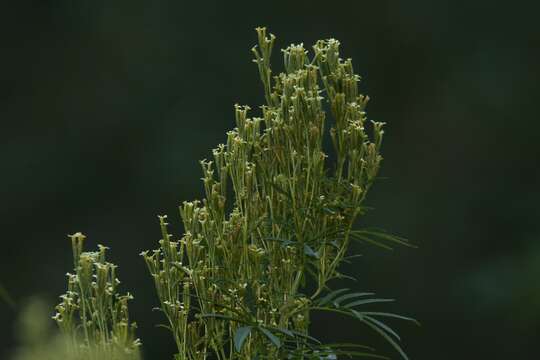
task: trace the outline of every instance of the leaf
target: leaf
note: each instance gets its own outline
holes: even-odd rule
[[[324,357],[319,356],[319,359],[324,360],[337,360],[337,357],[335,353],[331,352],[327,353],[324,353]]]
[[[308,266],[305,266],[305,270],[306,270],[308,274],[312,276],[314,280],[317,280],[319,276],[319,274]],[[307,262],[306,265],[308,265],[311,263]]]
[[[363,300],[360,300],[354,301],[348,304],[344,305],[345,308],[350,308],[355,306],[368,304],[371,303],[378,303],[391,302],[396,301],[393,299],[367,299]]]
[[[304,245],[304,254],[309,255],[307,256],[313,257],[318,259],[320,257],[317,251],[316,253],[309,245],[305,244]]]
[[[281,347],[281,343],[280,339],[271,333],[271,332],[264,328],[260,326],[257,328],[279,349]]]
[[[199,315],[201,318],[204,317],[218,318],[226,320],[239,322],[242,323],[246,322],[240,319],[224,315],[215,313],[204,313],[206,314],[201,314]]]
[[[389,360],[389,358],[385,356],[372,353],[363,352],[355,351],[340,351],[336,350],[335,353],[339,355],[339,354],[346,355],[350,357],[365,357],[372,358]]]
[[[344,289],[339,289],[331,292],[324,297],[320,299],[317,303],[317,305],[322,306],[326,304],[332,300],[335,297],[342,293],[351,290],[348,288],[342,288]]]
[[[353,240],[366,242],[375,246],[377,246],[387,250],[391,251],[394,249],[382,243],[362,235],[355,233],[353,234],[351,231],[351,237]]]
[[[279,245],[283,248],[285,248],[285,247],[296,243],[296,241],[288,239],[279,238],[271,237],[267,237],[263,239],[265,240],[274,241],[282,243]]]
[[[407,239],[394,235],[388,233],[382,230],[378,229],[365,229],[363,230],[359,230],[355,232],[358,233],[376,237],[401,245],[414,248],[418,247],[410,243]]]
[[[288,359],[299,359],[301,358],[306,359],[329,360],[333,360],[343,358],[338,355],[343,355],[350,358],[355,357],[364,357],[389,360],[389,358],[385,356],[376,354],[372,352],[361,351],[352,349],[339,348],[337,345],[346,346],[354,348],[363,348],[373,352],[374,349],[364,346],[354,346],[357,344],[331,344],[315,349],[311,352],[305,350],[297,349],[290,351]],[[294,355],[298,355],[295,357],[290,357]]]
[[[292,200],[292,198],[290,194],[286,191],[281,188],[280,186],[275,183],[271,182],[269,182],[269,185],[273,187],[275,190],[284,195],[291,200]]]
[[[406,360],[408,360],[407,356],[397,342],[395,341],[387,334],[381,329],[375,325],[364,319],[364,316],[353,309],[352,311],[360,321],[361,321],[375,331],[381,335],[386,341],[390,343],[399,354]]]
[[[351,281],[358,282],[358,279],[355,278],[351,276],[343,274],[343,273],[336,272],[335,278],[344,279],[353,280]]]
[[[397,333],[391,328],[382,322],[374,318],[364,314],[362,314],[364,318],[370,321],[384,330],[395,337],[396,339],[401,340],[401,339]]]
[[[339,307],[340,303],[346,300],[358,297],[374,295],[374,293],[368,292],[364,292],[362,293],[352,293],[343,295],[334,299],[332,302],[336,307]]]
[[[256,310],[256,295],[251,284],[252,283],[248,283],[245,290],[245,301],[244,301],[248,308],[251,314],[255,314]]]
[[[310,340],[318,344],[321,344],[321,342],[317,339],[306,334],[302,333],[298,331],[292,330],[289,331],[291,332],[296,335],[296,336],[305,338]]]
[[[314,241],[319,242],[320,242],[321,246],[326,246],[324,245],[330,246],[336,249],[339,249],[340,247],[338,243],[335,239],[330,241],[325,239],[324,237],[322,238],[317,238],[313,239]]]
[[[356,254],[354,255],[353,255],[342,258],[342,261],[346,263],[351,263],[350,260],[355,258],[362,257],[364,256],[361,254]]]
[[[408,358],[401,348],[385,331],[387,331],[391,334],[397,337],[397,334],[385,324],[371,317],[367,316],[367,317],[361,312],[351,309],[348,311],[341,310],[328,307],[316,307],[312,310],[320,310],[334,312],[353,317],[359,320],[377,332],[399,352],[402,357],[406,360],[408,360]],[[403,317],[395,314],[385,313],[381,313],[371,312],[371,314],[384,314],[391,317],[403,318],[407,320],[414,320],[409,318]],[[371,300],[391,300],[393,299],[368,299]]]
[[[283,328],[275,327],[271,327],[271,329],[282,333],[287,336],[294,338],[294,336],[293,332],[287,329]]]
[[[154,326],[156,327],[160,328],[158,327],[164,328],[172,332],[173,332],[172,328],[170,326],[162,324],[158,324]]]
[[[361,312],[362,315],[367,315],[394,318],[412,322],[419,326],[420,326],[420,324],[416,319],[396,314],[391,313],[379,312]]]
[[[372,351],[376,350],[375,349],[369,346],[353,343],[333,343],[329,344],[325,344],[326,347],[333,348],[340,350],[340,348],[352,347],[353,348],[360,348]]]
[[[328,214],[333,215],[336,213],[336,212],[331,209],[327,207],[323,207],[323,211]]]
[[[252,326],[245,326],[237,329],[234,338],[234,342],[235,348],[237,352],[240,352],[244,342],[249,335],[252,329]]]

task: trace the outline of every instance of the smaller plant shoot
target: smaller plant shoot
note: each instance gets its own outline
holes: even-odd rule
[[[72,244],[74,268],[74,273],[67,273],[68,281],[68,290],[61,298],[61,303],[56,306],[57,312],[53,318],[68,342],[67,346],[77,359],[138,359],[140,342],[134,335],[136,324],[129,321],[128,301],[132,299],[131,294],[121,295],[117,292],[117,286],[121,283],[116,276],[116,265],[106,261],[106,247],[98,245],[98,252],[83,252],[85,237],[81,232],[70,236]]]

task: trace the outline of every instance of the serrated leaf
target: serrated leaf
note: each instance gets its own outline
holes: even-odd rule
[[[237,352],[240,352],[244,342],[249,335],[252,329],[252,326],[243,326],[245,327],[241,327],[236,330],[234,338],[234,342],[235,348]]]

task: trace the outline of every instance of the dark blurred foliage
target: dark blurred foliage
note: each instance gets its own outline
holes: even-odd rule
[[[70,246],[66,234],[81,231],[88,235],[91,247],[100,242],[112,248],[111,257],[118,265],[124,289],[134,292],[133,317],[137,320],[147,359],[170,359],[175,347],[165,329],[154,327],[163,319],[150,309],[156,304],[152,281],[138,252],[156,247],[159,234],[156,214],[169,214],[176,234],[182,233],[176,210],[180,202],[202,196],[198,159],[212,156],[209,150],[225,139],[225,131],[233,127],[233,103],[250,104],[256,111],[264,99],[249,49],[256,43],[254,27],[266,24],[278,37],[278,49],[292,42],[310,44],[320,38],[334,37],[342,41],[343,55],[353,58],[356,69],[363,76],[362,91],[373,97],[367,112],[371,119],[387,122],[382,177],[368,200],[377,209],[364,218],[363,224],[381,227],[412,240],[420,248],[386,252],[376,249],[354,248],[367,256],[347,268],[361,280],[355,286],[400,300],[389,309],[418,318],[424,325],[419,329],[400,323],[405,346],[412,359],[501,359],[534,358],[540,325],[540,191],[540,123],[538,117],[540,35],[535,2],[472,1],[296,1],[278,2],[94,0],[42,2],[19,0],[0,4],[1,147],[0,208],[2,247],[0,281],[18,303],[37,293],[52,303],[65,289],[65,274],[71,267]],[[322,316],[314,334],[322,338],[380,344],[366,330],[343,318],[341,323]],[[13,325],[17,312],[0,305],[0,358],[14,346]]]

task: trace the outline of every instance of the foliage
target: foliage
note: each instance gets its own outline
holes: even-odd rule
[[[367,121],[365,110],[369,98],[358,93],[359,76],[354,73],[352,61],[339,58],[339,42],[333,39],[316,42],[311,59],[303,45],[292,45],[283,50],[285,71],[273,77],[270,62],[275,37],[267,34],[265,28],[257,28],[259,46],[252,49],[265,93],[266,104],[261,107],[262,115],[249,117],[249,106],[235,106],[236,129],[227,132],[227,141],[212,151],[214,159],[201,161],[206,197],[201,201],[184,202],[179,208],[185,232],[177,241],[168,231],[167,215],[159,217],[162,236],[158,249],[142,253],[155,284],[160,306],[178,348],[177,360],[214,359],[335,359],[342,355],[383,358],[367,346],[344,344],[323,344],[308,334],[313,311],[328,311],[353,317],[383,337],[405,358],[397,333],[384,323],[380,318],[412,319],[389,313],[363,311],[365,305],[392,301],[372,297],[373,293],[351,292],[346,289],[331,290],[330,281],[348,277],[337,270],[346,259],[351,241],[360,241],[388,248],[391,243],[408,245],[407,240],[376,230],[353,230],[353,224],[366,210],[364,200],[377,175],[382,158],[380,151],[383,135],[383,123]],[[332,149],[325,149],[325,135],[329,131]],[[330,109],[331,121],[327,117],[326,108]]]

